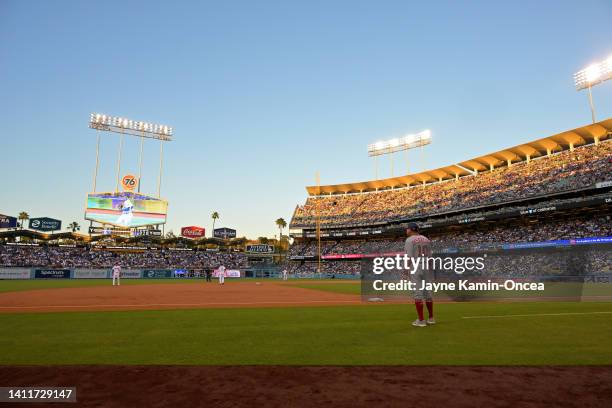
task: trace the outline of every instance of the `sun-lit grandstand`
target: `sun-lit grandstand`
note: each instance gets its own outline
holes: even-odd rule
[[[314,272],[318,265],[311,261],[318,258],[318,237],[321,241],[322,272],[358,274],[359,263],[345,261],[359,259],[367,254],[401,251],[404,226],[407,222],[417,221],[428,235],[436,239],[436,245],[441,251],[463,247],[583,238],[599,238],[612,236],[610,213],[612,178],[612,118],[601,122],[571,130],[437,169],[390,179],[332,185],[307,187],[308,197],[305,203],[296,207],[290,225],[290,232],[295,241],[291,249],[292,270],[298,273]],[[321,232],[317,234],[317,221]]]

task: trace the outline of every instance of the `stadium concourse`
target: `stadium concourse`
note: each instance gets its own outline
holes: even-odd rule
[[[321,272],[331,274],[359,274],[361,259],[376,254],[387,254],[402,251],[405,227],[408,222],[419,222],[424,234],[433,239],[434,251],[451,253],[473,251],[498,251],[528,245],[533,247],[551,244],[567,245],[601,243],[608,246],[612,240],[612,224],[610,208],[612,201],[612,118],[595,124],[572,130],[435,170],[389,179],[336,185],[307,187],[309,196],[304,204],[296,207],[290,225],[290,234],[294,239],[289,255],[291,273],[300,275],[316,272],[319,247],[316,225],[320,223]],[[590,273],[610,272],[610,251],[591,251]]]

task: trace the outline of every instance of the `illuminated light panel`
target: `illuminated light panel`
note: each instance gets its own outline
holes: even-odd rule
[[[612,55],[604,61],[592,64],[574,74],[574,81],[577,90],[581,90],[600,83],[612,78]]]
[[[426,145],[431,143],[431,130],[425,130],[415,134],[411,134],[398,138],[391,139],[386,141],[379,141],[368,145],[368,156],[375,156],[392,153]]]
[[[89,127],[94,129],[110,131],[120,133],[125,133],[143,136],[168,141],[172,140],[173,132],[173,128],[166,125],[152,123],[141,121],[137,121],[126,118],[107,115],[99,113],[91,113],[90,116]],[[139,133],[132,133],[134,132],[141,132]]]

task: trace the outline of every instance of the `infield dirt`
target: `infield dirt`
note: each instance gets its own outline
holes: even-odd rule
[[[208,366],[57,366],[53,367],[0,367],[0,380],[1,384],[76,386],[78,404],[52,404],[58,407],[273,407],[357,407],[366,406],[399,407],[415,406],[428,407],[607,407],[612,399],[612,370],[608,367],[348,367]],[[45,404],[6,404],[16,406],[41,407]]]
[[[349,304],[359,304],[361,298],[357,295],[345,294],[307,289],[279,283],[247,281],[249,282],[234,282],[226,284],[196,282],[184,285],[168,284],[135,285],[105,286],[47,289],[0,293],[0,312],[40,312],[63,311],[137,310],[152,310],[190,308],[241,307],[325,306]]]

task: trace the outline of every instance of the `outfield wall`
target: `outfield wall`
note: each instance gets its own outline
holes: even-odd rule
[[[0,268],[0,280],[15,279],[111,279],[111,269],[64,268]],[[121,277],[125,279],[156,278],[175,278],[175,270],[171,269],[161,270],[123,269]]]
[[[12,267],[0,268],[0,280],[35,279],[111,279],[111,269],[67,268],[34,268]],[[123,269],[121,279],[203,279],[205,276],[191,277],[180,277],[176,275],[177,270],[173,269]],[[323,273],[304,273],[296,275],[288,275],[292,279],[359,279],[359,275],[339,274],[332,275]],[[251,270],[240,270],[240,277],[255,278],[263,278],[280,279],[280,272],[264,274],[259,271],[255,273]]]

